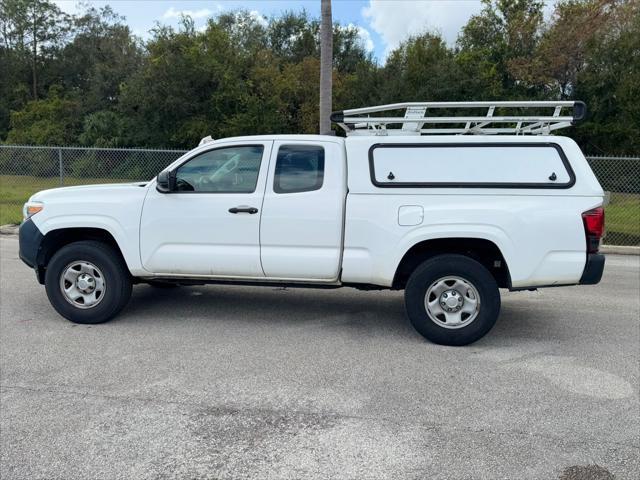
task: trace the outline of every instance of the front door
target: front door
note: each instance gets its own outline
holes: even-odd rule
[[[141,259],[145,269],[154,274],[238,277],[260,278],[264,276],[260,261],[259,230],[263,195],[272,141],[245,143],[232,143],[212,145],[211,149],[198,153],[176,168],[176,191],[165,193],[158,192],[152,185],[144,202],[140,228],[140,245]]]

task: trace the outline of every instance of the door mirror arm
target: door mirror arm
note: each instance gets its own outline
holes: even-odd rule
[[[175,190],[176,180],[176,176],[174,171],[163,171],[158,174],[157,179],[156,190],[161,193],[169,193]]]

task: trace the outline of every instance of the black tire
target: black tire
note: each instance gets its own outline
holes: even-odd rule
[[[106,322],[118,314],[125,306],[130,298],[132,290],[131,276],[119,252],[107,244],[97,241],[78,241],[65,246],[55,253],[46,268],[45,281],[46,292],[51,304],[60,315],[75,323],[84,324],[96,324]],[[90,308],[79,308],[66,299],[60,284],[61,278],[69,265],[77,261],[89,262],[100,270],[105,286],[104,295],[96,305]]]
[[[408,318],[416,330],[427,339],[438,344],[452,346],[461,346],[471,344],[484,336],[496,323],[500,310],[501,303],[499,290],[496,281],[489,271],[477,261],[463,255],[447,254],[434,257],[426,261],[416,268],[408,280],[405,290],[405,306]],[[461,278],[475,288],[480,298],[479,308],[474,319],[469,323],[458,328],[446,328],[430,318],[425,305],[425,298],[431,285],[448,276],[453,276]]]

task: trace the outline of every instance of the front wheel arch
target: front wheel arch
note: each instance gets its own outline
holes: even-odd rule
[[[105,322],[118,314],[128,302],[132,291],[132,281],[131,276],[123,261],[112,247],[100,241],[84,240],[70,243],[60,248],[52,257],[45,274],[45,289],[51,304],[58,313],[72,322],[84,324],[93,324]],[[92,297],[91,304],[74,300]],[[95,294],[98,290],[100,285],[101,298],[96,298]],[[67,272],[76,272],[71,278],[66,277]],[[87,271],[81,266],[88,266]],[[67,292],[74,292],[73,297]]]
[[[46,269],[51,259],[57,251],[69,244],[80,241],[95,241],[103,243],[110,247],[119,255],[119,259],[126,265],[122,250],[113,236],[109,231],[99,228],[82,228],[75,227],[71,228],[64,228],[52,230],[48,232],[44,236],[39,248],[36,260],[36,269],[39,283],[44,284]]]

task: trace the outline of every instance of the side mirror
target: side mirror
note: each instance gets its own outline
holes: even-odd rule
[[[163,193],[169,193],[175,189],[175,176],[173,172],[169,171],[163,171],[158,174],[157,179],[157,183],[156,188],[158,192]]]

